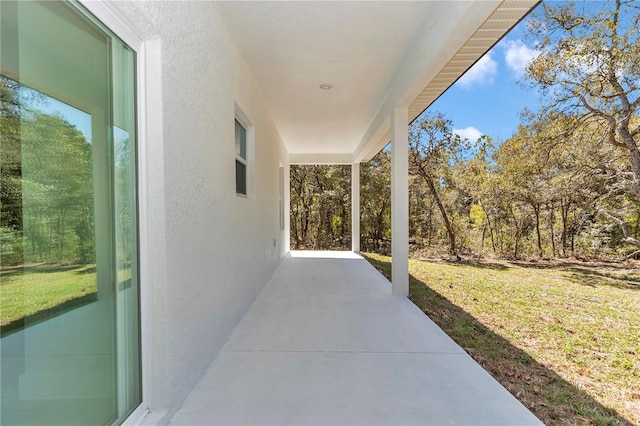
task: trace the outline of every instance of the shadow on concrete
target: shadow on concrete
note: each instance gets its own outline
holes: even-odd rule
[[[615,411],[600,404],[584,391],[563,379],[554,371],[539,363],[527,353],[492,331],[463,309],[433,290],[415,276],[410,276],[410,299],[459,345],[499,382],[541,420],[546,424],[588,424],[633,425]],[[391,263],[379,261],[363,254],[364,258],[389,279],[391,274]]]

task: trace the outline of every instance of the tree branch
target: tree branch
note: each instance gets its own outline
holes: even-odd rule
[[[627,260],[633,257],[638,254],[640,254],[640,250],[638,250],[631,253],[632,254],[627,255],[622,259]]]
[[[602,209],[598,209],[599,213],[616,223],[619,226],[623,233],[625,242],[635,245],[640,247],[640,240],[632,237],[626,224],[623,220],[607,212]]]

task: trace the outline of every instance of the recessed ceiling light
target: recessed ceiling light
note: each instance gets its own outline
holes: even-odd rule
[[[319,88],[323,90],[329,90],[333,88],[333,85],[329,83],[323,83],[319,85]]]

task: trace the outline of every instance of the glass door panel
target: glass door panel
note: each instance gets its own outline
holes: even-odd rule
[[[109,424],[121,422],[141,401],[137,227],[135,97],[135,53],[77,4],[62,2],[0,2],[1,35],[0,80],[0,302],[1,404],[0,421],[4,424]]]

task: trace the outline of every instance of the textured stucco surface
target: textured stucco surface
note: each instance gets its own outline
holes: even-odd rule
[[[278,265],[287,249],[288,235],[279,228],[278,187],[278,169],[281,164],[288,170],[287,156],[250,71],[244,63],[219,16],[213,2],[162,2],[114,2],[116,8],[148,43],[150,57],[147,62],[149,115],[148,166],[148,193],[149,215],[140,221],[149,228],[150,308],[150,386],[147,399],[151,409],[170,416],[187,396]],[[254,162],[249,197],[243,198],[235,195],[235,170],[234,119],[236,103],[255,128]]]

